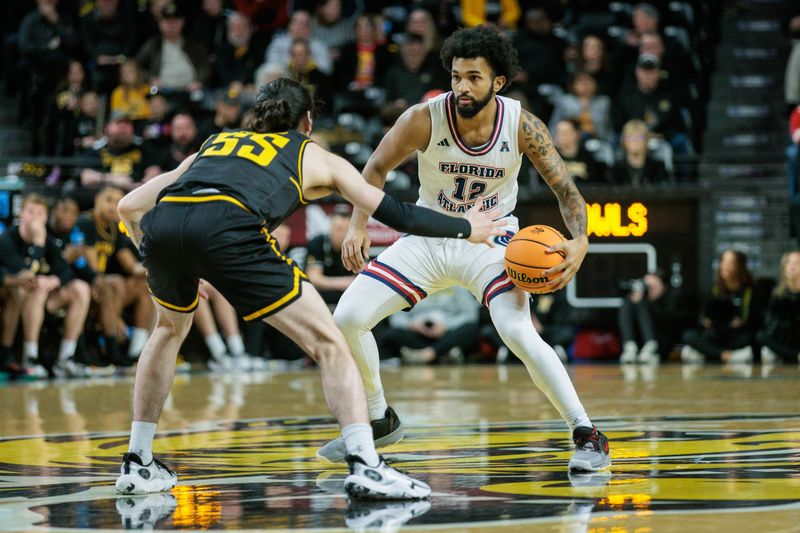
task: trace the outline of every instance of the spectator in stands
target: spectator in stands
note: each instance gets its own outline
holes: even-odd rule
[[[234,10],[249,18],[254,25],[257,31],[262,32],[268,35],[278,30],[286,27],[291,21],[288,15],[290,3],[285,0],[234,0]]]
[[[543,84],[552,84],[564,86],[566,81],[566,72],[565,53],[567,49],[567,42],[554,34],[552,21],[547,11],[542,7],[537,7],[528,8],[525,13],[524,26],[513,37],[514,44],[519,54],[520,64],[520,69],[514,81],[519,83],[534,113],[544,116],[548,116],[550,112],[549,107],[539,95],[539,86]]]
[[[175,114],[171,122],[170,133],[171,143],[168,149],[162,152],[156,152],[145,169],[143,181],[148,181],[162,173],[175,169],[184,160],[192,154],[198,151],[200,143],[196,133],[198,133],[195,121],[191,115],[185,112],[180,112]]]
[[[341,259],[341,247],[349,227],[350,217],[350,208],[346,205],[341,205],[336,207],[330,217],[330,229],[328,234],[321,234],[309,241],[307,248],[308,252],[305,270],[310,281],[329,305],[335,306],[343,293],[356,277],[346,269]]]
[[[582,141],[577,119],[561,119],[555,126],[554,143],[565,164],[568,171],[578,185],[585,183],[606,183],[606,170],[605,165],[595,159],[592,154],[587,151]]]
[[[71,267],[75,275],[80,279],[88,280],[92,277],[87,271],[87,262],[85,256],[85,237],[76,225],[80,212],[78,203],[74,198],[63,196],[58,199],[51,210],[51,214],[48,226],[48,234],[52,236],[64,259]]]
[[[624,51],[624,55],[629,58],[638,56],[641,36],[646,33],[659,32],[659,22],[660,16],[657,8],[650,4],[646,3],[640,3],[633,7],[632,16],[632,29],[625,34],[624,42],[628,49]]]
[[[81,62],[74,60],[69,63],[66,78],[57,86],[55,97],[46,121],[49,131],[47,136],[53,138],[48,140],[48,144],[54,143],[53,154],[59,156],[68,156],[73,154],[72,134],[74,129],[76,118],[81,113],[81,99],[86,89],[85,72]]]
[[[291,49],[291,59],[289,65],[289,77],[307,87],[315,100],[320,102],[319,108],[314,111],[322,115],[328,114],[332,109],[332,101],[333,95],[330,81],[327,75],[320,71],[312,59],[310,46],[308,40],[298,38],[293,41]]]
[[[210,52],[212,61],[215,61],[214,55],[221,47],[226,37],[226,27],[229,14],[225,8],[225,2],[222,0],[203,0],[200,13],[191,21],[191,34],[194,39],[199,42]]]
[[[400,60],[390,67],[386,75],[385,81],[387,102],[399,101],[405,108],[418,103],[426,92],[432,89],[442,89],[447,87],[448,83],[445,72],[434,56],[426,51],[423,38],[415,34],[407,34],[400,46]]]
[[[362,91],[374,86],[381,86],[386,69],[391,60],[387,48],[378,42],[378,30],[376,26],[376,19],[363,15],[357,18],[355,24],[355,41],[344,45],[341,51],[341,56],[335,66],[334,76],[336,88],[341,91]]]
[[[783,254],[780,266],[780,278],[777,286],[771,296],[765,313],[764,326],[756,335],[756,339],[761,348],[761,363],[766,364],[773,364],[782,359],[786,363],[800,362],[800,250],[794,250]]]
[[[476,348],[480,305],[466,289],[459,287],[449,287],[430,295],[405,313],[396,313],[389,317],[390,328],[380,333],[381,352],[387,354],[401,354],[404,363],[413,364],[427,364],[439,361],[463,362],[465,356]]]
[[[721,254],[711,295],[704,306],[700,319],[700,328],[686,331],[683,337],[685,345],[681,352],[682,362],[697,364],[709,359],[726,363],[751,363],[753,358],[752,342],[754,325],[760,319],[759,299],[752,276],[747,266],[747,257],[743,252],[729,249]]]
[[[147,144],[152,144],[166,146],[169,141],[169,131],[170,123],[169,116],[171,108],[169,103],[162,93],[151,94],[148,100],[149,118],[144,124],[142,128],[142,136]]]
[[[110,107],[111,113],[127,114],[134,123],[146,120],[150,117],[148,98],[150,94],[150,86],[144,81],[144,77],[137,62],[133,59],[128,59],[119,66],[119,76],[120,84],[111,92]]]
[[[98,127],[98,120],[99,98],[96,92],[92,91],[88,91],[81,96],[80,105],[80,111],[73,123],[73,126],[70,132],[66,133],[63,141],[59,141],[58,144],[63,146],[64,151],[63,155],[84,155],[91,152],[95,144],[100,138]]]
[[[622,127],[621,144],[624,153],[615,163],[612,173],[612,181],[618,184],[638,187],[666,183],[670,180],[663,162],[656,159],[649,153],[648,146],[650,134],[646,124],[640,120],[630,120]]]
[[[153,304],[146,284],[146,270],[138,259],[135,249],[129,239],[119,231],[117,206],[125,192],[115,185],[105,185],[94,195],[94,206],[90,213],[79,218],[76,225],[84,235],[84,253],[87,260],[88,280],[91,284],[93,300],[97,306],[100,328],[104,336],[107,361],[118,366],[130,366],[139,355],[148,337],[154,314]],[[119,338],[124,334],[122,315],[124,309],[133,306],[133,320],[128,348],[127,357],[121,354]]]
[[[141,141],[134,136],[134,128],[129,116],[123,113],[113,114],[105,129],[106,136],[96,144],[93,153],[97,160],[96,168],[86,168],[81,171],[80,177],[82,186],[89,188],[98,188],[105,184],[113,185],[125,191],[133,190],[142,179],[143,167]]]
[[[510,30],[516,28],[522,11],[518,0],[460,0],[461,14],[462,23],[466,27],[474,27],[484,25],[491,25]]]
[[[288,69],[291,58],[291,48],[295,39],[304,39],[308,41],[312,59],[322,73],[329,75],[333,73],[333,63],[329,52],[323,43],[312,36],[310,23],[311,17],[307,11],[295,11],[291,16],[286,32],[275,36],[266,51],[265,62],[269,64],[278,65]]]
[[[688,148],[684,122],[674,95],[666,84],[661,82],[660,65],[658,59],[649,54],[642,54],[638,59],[635,71],[636,84],[624,86],[617,97],[617,123],[619,128],[629,120],[636,119],[644,121],[650,132],[667,139],[672,145],[675,151],[682,154],[687,153]]]
[[[94,88],[99,92],[107,95],[118,83],[119,65],[134,54],[137,42],[135,28],[131,28],[130,21],[121,13],[119,0],[97,0],[95,10],[82,19],[82,36],[83,46],[89,59]]]
[[[404,32],[406,34],[412,33],[422,36],[426,49],[430,52],[437,52],[441,47],[441,39],[433,18],[430,12],[426,9],[419,7],[411,10],[407,17]],[[379,38],[376,31],[376,39]]]
[[[665,280],[664,272],[656,271],[645,275],[642,279],[632,280],[625,285],[626,293],[618,314],[618,323],[623,345],[620,363],[627,364],[638,362],[643,363],[658,363],[660,359],[659,353],[669,349],[669,346],[660,346],[654,322],[664,326],[674,320],[674,296]],[[641,340],[641,350],[637,342]]]
[[[24,96],[27,100],[33,154],[40,154],[44,147],[43,133],[44,115],[49,106],[49,100],[58,81],[64,71],[64,67],[69,64],[70,57],[78,42],[72,21],[61,16],[57,9],[57,0],[37,0],[37,10],[26,15],[21,24],[18,35],[20,52],[30,71],[30,86],[25,89]]]
[[[234,308],[212,285],[204,281],[203,288],[208,295],[208,299],[200,299],[192,323],[197,327],[209,350],[212,359],[208,362],[209,368],[215,371],[231,369],[248,370],[252,365],[249,357],[245,352],[245,346],[239,328],[238,318]],[[217,322],[225,337],[224,342],[217,327]]]
[[[264,46],[260,45],[254,37],[252,27],[249,19],[243,15],[237,13],[233,13],[227,17],[226,30],[226,37],[218,50],[215,67],[216,73],[216,83],[224,90],[233,89],[240,92],[246,84],[252,89],[252,80],[264,54]]]
[[[554,126],[563,119],[576,119],[580,126],[580,130],[582,134],[609,142],[613,140],[614,133],[611,122],[611,101],[606,95],[597,95],[597,84],[593,76],[587,72],[578,71],[573,76],[570,86],[570,93],[563,94],[556,98],[553,113],[549,122]]]
[[[90,303],[90,289],[86,282],[76,279],[62,256],[59,248],[47,231],[48,204],[42,196],[34,193],[25,196],[17,224],[0,238],[0,264],[6,272],[17,275],[23,271],[31,273],[24,276],[32,281],[17,286],[14,290],[21,310],[24,340],[23,347],[23,365],[31,376],[43,378],[48,375],[39,358],[39,339],[46,312],[55,313],[64,310],[64,332],[54,369],[56,376],[77,377],[88,375],[87,368],[74,360],[78,340],[83,330]],[[12,344],[16,328],[4,339],[10,342],[4,346],[8,349]]]
[[[144,70],[151,83],[160,88],[181,92],[192,92],[201,90],[209,82],[211,69],[208,59],[208,52],[202,44],[190,38],[183,37],[185,17],[175,4],[169,3],[161,11],[158,23],[160,35],[150,38],[137,54],[137,60]]]
[[[582,39],[574,71],[586,71],[594,77],[597,84],[597,93],[610,97],[616,96],[618,84],[618,75],[616,70],[612,66],[609,60],[605,41],[595,34],[588,34]]]
[[[317,4],[311,23],[311,34],[329,49],[333,62],[337,61],[341,56],[341,47],[353,41],[353,34],[352,30],[357,14],[347,18],[343,17],[341,0],[320,0]]]
[[[784,86],[785,100],[788,105],[800,105],[800,7],[797,3],[789,2],[785,6],[784,28],[785,32],[792,41],[793,45],[786,65]]]
[[[206,121],[201,128],[202,133],[197,140],[201,141],[213,134],[238,128],[242,121],[242,106],[240,94],[234,89],[230,89],[219,94],[216,100],[214,114],[210,121]]]
[[[786,150],[788,183],[790,207],[790,220],[792,232],[800,245],[800,104],[791,113],[789,121],[789,125],[790,143]]]

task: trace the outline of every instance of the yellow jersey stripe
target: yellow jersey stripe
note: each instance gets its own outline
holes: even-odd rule
[[[304,205],[308,204],[308,202],[304,199],[302,191],[302,187],[294,178],[290,177],[289,178],[290,180],[295,186],[298,190],[299,198],[300,202]]]
[[[208,196],[165,196],[158,202],[193,203],[199,203],[215,201],[226,201],[233,204],[250,213],[253,213],[248,207],[235,198],[225,195],[210,195]]]
[[[188,306],[183,307],[168,303],[158,298],[150,291],[152,297],[157,303],[166,308],[171,310],[185,313],[193,311],[199,303],[199,292],[196,296],[193,302]]]
[[[301,277],[305,279],[305,276],[299,268],[294,267],[294,282],[292,290],[284,296],[275,302],[267,306],[244,317],[244,321],[251,321],[271,312],[279,309],[295,298],[300,293],[300,283]]]

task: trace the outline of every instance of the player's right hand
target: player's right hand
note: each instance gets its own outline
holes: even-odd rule
[[[468,241],[475,243],[484,243],[491,247],[495,247],[493,237],[505,234],[503,228],[507,225],[507,221],[495,220],[502,216],[499,210],[495,209],[488,211],[480,211],[480,205],[482,205],[482,197],[478,197],[473,207],[467,213],[466,219],[471,223],[471,232]]]
[[[366,227],[355,227],[351,225],[345,238],[342,245],[342,261],[345,267],[350,271],[357,274],[361,271],[369,260],[369,253],[371,242]]]

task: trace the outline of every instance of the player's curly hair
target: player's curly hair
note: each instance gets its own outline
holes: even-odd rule
[[[299,83],[288,78],[279,78],[260,87],[252,113],[248,114],[246,122],[243,126],[247,129],[263,133],[283,131],[296,128],[306,113],[310,111],[314,116],[315,108],[315,103],[309,90]]]
[[[446,39],[441,49],[440,55],[444,68],[449,72],[452,68],[453,58],[475,58],[482,57],[488,62],[495,76],[504,76],[507,80],[501,91],[507,89],[519,69],[519,60],[517,51],[510,39],[504,34],[493,28],[481,26],[472,28],[459,29]]]

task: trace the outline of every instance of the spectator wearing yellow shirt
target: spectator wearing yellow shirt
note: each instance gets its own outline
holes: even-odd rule
[[[498,26],[505,29],[516,29],[518,21],[521,15],[521,9],[518,0],[460,0],[461,15],[464,26],[469,27],[474,27],[489,24]]]
[[[126,114],[132,121],[145,120],[151,117],[147,98],[150,88],[144,81],[143,75],[136,61],[130,58],[120,65],[120,85],[115,88],[111,95],[111,113]]]

